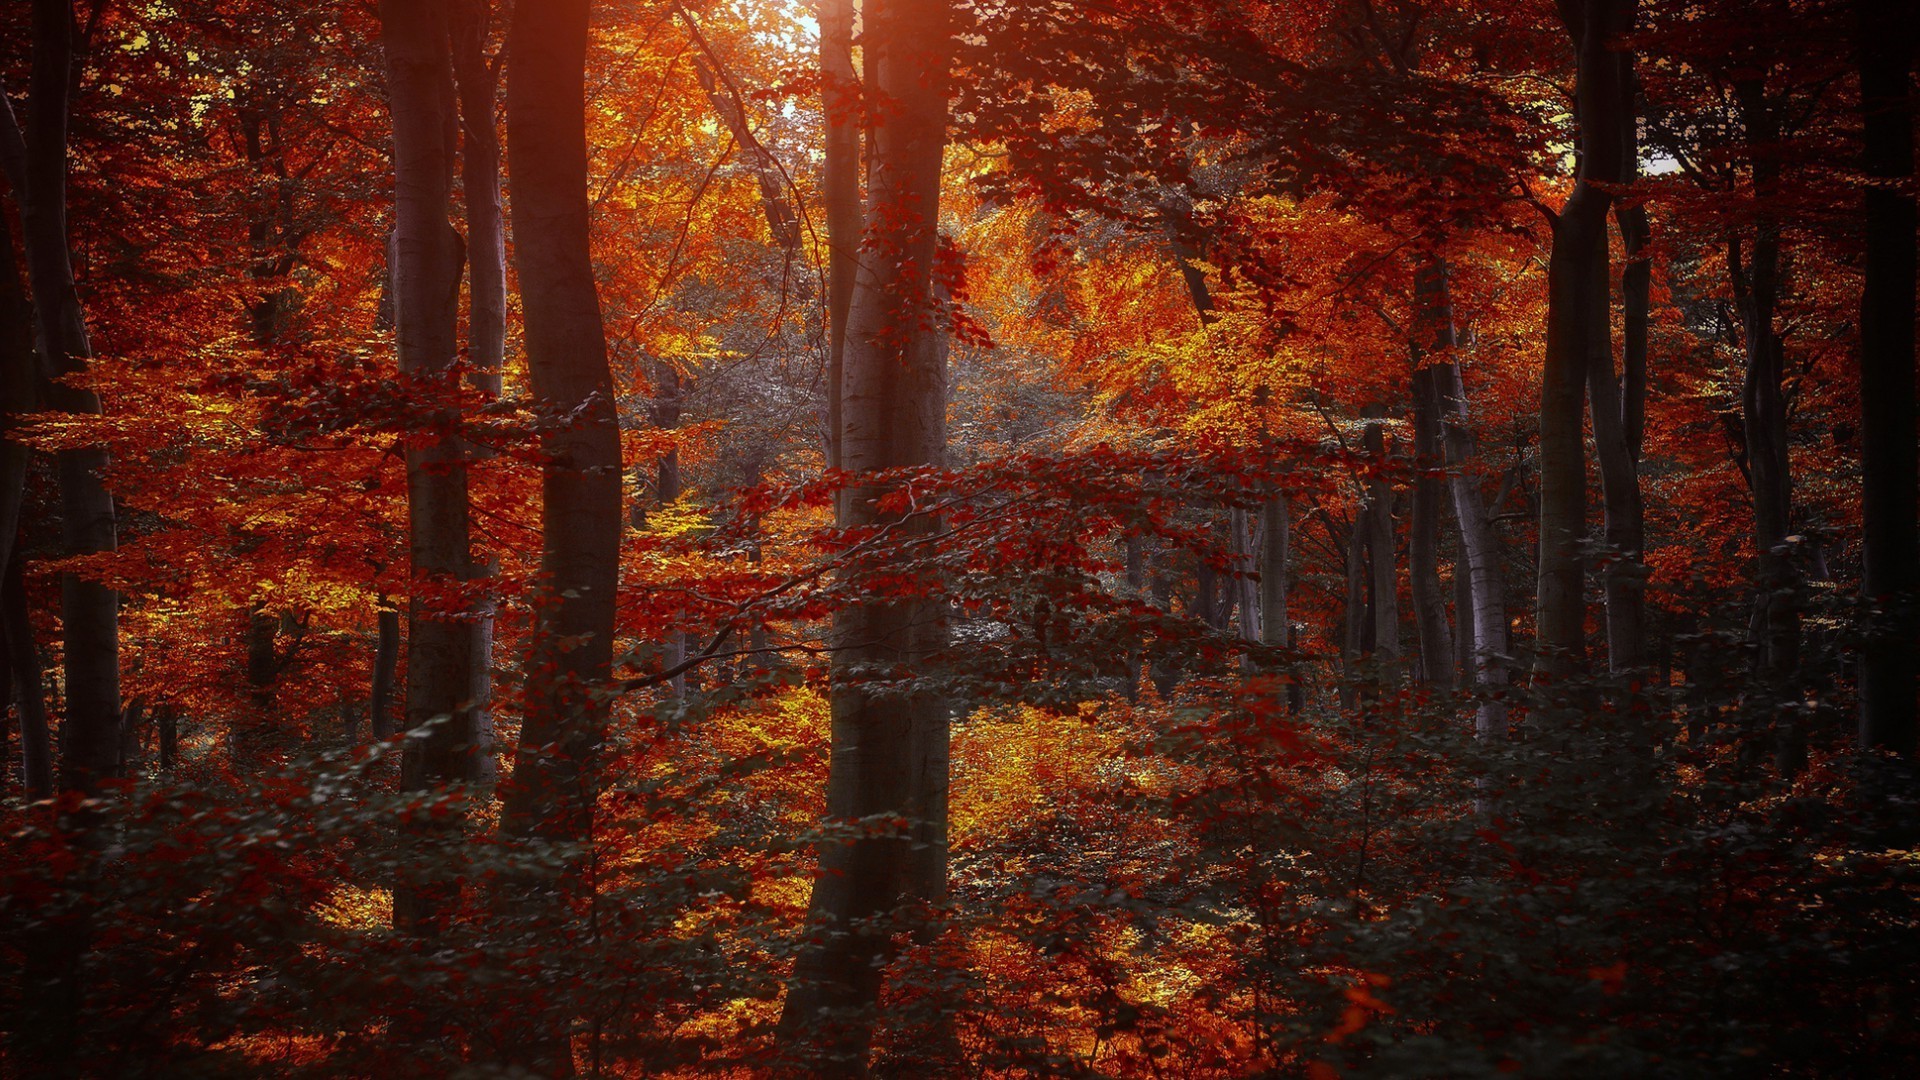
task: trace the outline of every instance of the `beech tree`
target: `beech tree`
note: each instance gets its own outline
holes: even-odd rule
[[[864,1073],[894,911],[903,902],[939,902],[946,895],[949,702],[935,691],[884,687],[889,668],[913,670],[938,656],[946,633],[939,601],[910,595],[875,597],[836,614],[833,631],[833,733],[826,807],[829,819],[859,831],[851,839],[825,841],[809,908],[810,940],[798,958],[781,1023],[795,1044],[831,1062],[831,1072]],[[942,161],[946,141],[950,11],[943,0],[892,0],[867,6],[862,43],[871,76],[864,85],[873,115],[861,267],[854,284],[841,343],[838,463],[856,478],[839,496],[835,518],[842,529],[934,536],[939,522],[927,510],[894,509],[884,472],[942,463],[946,439],[946,359],[934,294]],[[832,247],[844,250],[848,239],[836,235]]]
[[[92,350],[72,268],[67,219],[68,105],[74,65],[74,15],[68,0],[36,0],[32,9],[32,75],[24,130],[16,121],[10,98],[0,116],[0,150],[18,206],[35,319],[36,343],[46,375],[60,378],[85,373]],[[117,596],[110,586],[71,571],[62,578],[62,613],[67,719],[61,730],[61,785],[84,792],[119,773],[121,711]],[[114,500],[102,474],[109,461],[103,447],[62,450],[59,459],[62,524],[67,553],[80,556],[112,551],[117,544]],[[99,415],[102,405],[93,390],[57,381],[48,388],[50,406],[69,413]]]

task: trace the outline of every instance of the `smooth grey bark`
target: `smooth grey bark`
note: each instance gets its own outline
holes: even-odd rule
[[[833,632],[832,743],[826,813],[834,822],[859,823],[863,835],[823,845],[809,912],[807,938],[797,958],[780,1027],[794,1053],[823,1075],[864,1074],[884,965],[890,953],[890,918],[903,903],[940,901],[945,896],[948,701],[925,688],[885,689],[868,684],[877,671],[916,670],[945,646],[944,606],[919,599],[874,598],[843,607],[835,614]],[[849,310],[844,344],[840,439],[841,464],[854,478],[837,505],[842,528],[889,524],[906,536],[933,535],[939,522],[925,515],[882,514],[875,501],[884,491],[870,479],[877,471],[944,461],[946,386],[944,344],[934,317],[931,273],[937,242],[941,168],[946,135],[950,12],[944,0],[890,0],[867,5],[863,41],[870,68],[869,92],[889,105],[873,122],[865,229],[872,255],[861,262]]]
[[[393,136],[395,223],[388,253],[400,373],[439,394],[447,389],[439,378],[457,358],[458,299],[466,252],[449,216],[456,156],[457,109],[447,8],[443,0],[382,0],[380,12]],[[463,588],[470,575],[468,482],[457,408],[435,406],[423,417],[430,441],[407,446],[409,585],[405,727],[410,733],[401,752],[402,789],[425,792],[477,779],[479,755],[473,720],[473,634]],[[413,880],[404,872],[392,891],[395,928],[424,937],[439,933],[459,887]]]
[[[604,693],[611,669],[621,518],[620,452],[611,374],[590,247],[585,114],[585,67],[589,19],[588,0],[515,5],[507,45],[507,144],[513,230],[532,398],[541,412],[573,421],[542,434],[542,583],[535,598],[536,624],[527,665],[526,710],[512,775],[506,784],[501,829],[510,836],[576,841],[587,837],[598,786],[592,761],[604,738],[607,710]],[[541,1041],[520,1062],[536,1069],[558,1067],[552,1056],[563,1048]]]
[[[453,0],[449,16],[451,51],[461,130],[461,192],[467,229],[466,246],[468,278],[467,335],[467,384],[491,400],[501,395],[506,343],[507,292],[506,253],[498,115],[500,56],[488,58],[487,45],[492,26],[492,0]],[[494,558],[470,556],[467,574],[472,587],[470,635],[471,714],[477,779],[486,784],[496,780],[497,766],[494,752],[493,679],[497,603],[490,584],[499,567]],[[492,458],[492,451],[468,441],[465,446],[469,464]]]
[[[440,0],[383,0],[381,14],[389,100],[394,129],[395,227],[389,253],[400,371],[427,386],[456,360],[459,287],[466,253],[449,217],[455,161],[456,103],[447,12]],[[471,708],[473,645],[462,587],[469,576],[469,511],[465,454],[457,434],[457,410],[437,407],[425,419],[433,441],[407,448],[410,592],[407,641],[406,726],[410,730],[432,725],[425,734],[408,739],[402,758],[402,786],[413,791],[475,778],[477,757]]]
[[[1262,509],[1262,538],[1260,583],[1260,640],[1267,645],[1284,647],[1291,645],[1291,627],[1289,611],[1289,576],[1291,555],[1291,523],[1288,496],[1283,492],[1275,492]]]
[[[0,213],[0,568],[7,566],[16,551],[29,457],[28,447],[11,437],[24,416],[36,409],[36,381],[32,307],[18,273],[18,258],[9,224]]]
[[[1864,197],[1864,283],[1860,308],[1860,392],[1862,423],[1863,597],[1877,617],[1862,652],[1860,745],[1912,757],[1916,754],[1916,687],[1920,633],[1920,499],[1920,453],[1917,449],[1915,363],[1916,230],[1920,225],[1913,185],[1915,179],[1913,71],[1920,18],[1909,0],[1854,0],[1864,139],[1862,163],[1869,182]]]
[[[1468,604],[1459,614],[1462,636],[1472,638],[1474,682],[1483,696],[1476,718],[1476,736],[1488,740],[1506,735],[1506,709],[1495,695],[1507,683],[1511,650],[1504,567],[1500,541],[1492,526],[1482,486],[1474,422],[1457,358],[1438,365],[1436,392],[1440,400],[1440,434],[1467,585]],[[1435,350],[1450,351],[1459,345],[1443,261],[1436,260],[1425,269],[1423,309],[1431,323]]]
[[[1259,606],[1255,543],[1249,512],[1242,508],[1233,508],[1229,517],[1229,548],[1235,573],[1232,582],[1232,592],[1236,607],[1236,627],[1242,639],[1249,642],[1262,641],[1261,626],[1262,611]]]
[[[93,354],[69,250],[66,200],[68,107],[73,67],[73,13],[66,0],[33,0],[30,97],[24,133],[16,122],[9,100],[0,109],[0,154],[20,209],[38,352],[44,373],[56,377],[84,373]],[[62,616],[67,716],[61,727],[60,784],[84,792],[119,774],[121,711],[118,652],[118,595],[103,584],[68,573],[62,577]],[[60,450],[57,460],[64,546],[68,556],[108,553],[116,548],[116,511],[102,474],[110,461],[104,446]],[[100,416],[101,402],[90,389],[50,382],[45,403],[60,412]]]
[[[1440,436],[1438,370],[1435,366],[1416,367],[1412,377],[1413,415],[1413,451],[1417,472],[1412,489],[1408,545],[1408,575],[1417,638],[1421,681],[1439,689],[1450,689],[1454,683],[1454,644],[1439,567],[1442,522],[1446,498],[1444,480],[1431,472],[1444,459]]]
[[[855,287],[859,248],[864,230],[862,203],[861,141],[862,84],[852,58],[855,0],[818,0],[821,43],[822,106],[826,129],[823,156],[822,188],[828,265],[827,455],[829,468],[841,468],[842,396],[846,326]]]

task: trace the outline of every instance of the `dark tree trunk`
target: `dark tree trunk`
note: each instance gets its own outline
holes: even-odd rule
[[[1386,476],[1376,475],[1368,480],[1366,508],[1364,513],[1370,598],[1373,658],[1381,665],[1381,677],[1397,679],[1397,668],[1402,654],[1398,592],[1398,553],[1394,517],[1395,491]],[[1368,423],[1363,436],[1363,447],[1377,468],[1385,469],[1388,459],[1383,423]],[[1384,410],[1369,408],[1369,415],[1378,417]]]
[[[620,449],[611,375],[590,247],[584,81],[589,18],[588,0],[556,0],[552,3],[515,5],[508,42],[507,124],[515,251],[522,296],[530,387],[538,410],[575,420],[542,436],[542,584],[534,599],[536,623],[526,669],[525,712],[511,779],[505,784],[501,830],[510,837],[579,842],[588,837],[599,786],[594,759],[605,737],[621,532]],[[569,1070],[568,1051],[556,1017],[527,1017],[509,1055],[514,1063],[545,1075]],[[564,918],[564,878],[515,882],[535,918]]]
[[[0,212],[0,569],[4,569],[16,553],[29,459],[28,447],[12,437],[24,415],[36,409],[36,381],[32,307],[18,275],[18,260],[6,214]]]
[[[1367,500],[1363,490],[1355,503],[1353,521],[1346,535],[1342,647],[1343,675],[1339,697],[1344,708],[1352,708],[1357,702],[1356,690],[1360,679],[1359,666],[1369,650],[1370,626],[1367,578]]]
[[[855,822],[880,816],[904,819],[906,827],[823,846],[809,913],[809,937],[797,959],[781,1025],[789,1043],[813,1068],[830,1075],[864,1074],[890,933],[882,922],[903,903],[937,902],[945,896],[948,701],[928,690],[879,690],[862,683],[878,669],[917,669],[944,647],[946,630],[942,605],[923,600],[878,598],[841,609],[835,616],[832,701],[833,727],[827,814],[836,821]],[[849,311],[844,342],[840,443],[841,465],[860,479],[885,468],[941,463],[945,445],[945,349],[932,311],[941,168],[945,142],[950,15],[945,0],[890,0],[866,6],[864,44],[874,79],[868,84],[892,105],[874,124],[866,230],[881,255],[862,262]],[[939,523],[923,515],[902,520],[881,513],[875,502],[882,490],[857,478],[839,502],[839,525],[854,528],[896,521],[907,535],[932,534]],[[940,1049],[922,1044],[917,1050],[930,1059]]]
[[[453,0],[450,18],[452,57],[461,126],[461,186],[467,230],[468,296],[468,384],[491,400],[501,395],[506,336],[507,294],[505,230],[501,177],[501,149],[498,136],[499,56],[490,59],[486,49],[492,25],[491,0]],[[488,783],[495,779],[494,728],[492,709],[496,602],[489,583],[497,572],[497,561],[489,557],[470,557],[468,576],[472,582],[471,621],[470,701],[477,780]],[[469,464],[490,459],[492,452],[470,442],[465,445]]]
[[[1920,527],[1916,523],[1920,463],[1917,459],[1915,360],[1916,215],[1913,68],[1920,16],[1908,0],[1855,0],[1864,138],[1863,166],[1869,182],[1864,199],[1866,252],[1861,313],[1860,399],[1862,404],[1863,486],[1863,596],[1878,615],[1862,654],[1860,740],[1863,747],[1912,756],[1916,753],[1916,655],[1920,645]]]
[[[1260,640],[1270,646],[1285,647],[1291,644],[1288,579],[1291,556],[1291,525],[1288,498],[1284,492],[1276,492],[1267,501],[1262,512],[1262,545],[1259,582]]]
[[[92,352],[69,251],[66,204],[68,102],[72,78],[74,18],[67,0],[34,0],[31,89],[25,133],[19,132],[9,103],[0,113],[0,134],[8,145],[6,164],[20,208],[38,345],[44,371],[57,377],[84,373]],[[61,581],[67,717],[61,729],[61,784],[85,792],[119,773],[121,710],[118,659],[118,596],[103,584],[66,573]],[[104,447],[92,446],[60,451],[58,465],[65,549],[68,556],[111,552],[116,546],[116,507],[102,475],[109,461]],[[53,383],[46,401],[55,410],[74,414],[100,415],[98,396],[84,387]]]
[[[28,796],[34,800],[52,795],[54,781],[51,737],[39,654],[32,635],[31,621],[20,563],[17,557],[8,561],[0,587],[0,630],[3,634],[19,724],[21,748],[21,780]]]
[[[375,740],[387,740],[395,734],[392,721],[392,707],[400,647],[401,629],[399,612],[384,595],[377,600],[376,617],[376,646],[372,673],[369,712],[372,735]]]
[[[440,0],[384,0],[381,13],[390,107],[393,119],[396,210],[389,269],[394,301],[396,343],[401,372],[437,394],[448,390],[433,380],[456,360],[459,288],[464,264],[463,244],[448,217],[456,154],[457,112],[447,12]],[[407,642],[406,727],[427,732],[407,739],[402,756],[401,784],[405,790],[431,790],[476,778],[478,756],[471,709],[473,642],[462,589],[469,576],[469,511],[465,455],[459,439],[457,409],[436,407],[426,419],[432,441],[407,447],[410,583]],[[393,890],[395,927],[422,935],[436,934],[454,897],[443,886],[404,881]]]
[[[455,159],[456,108],[447,16],[439,3],[386,0],[381,10],[394,138],[396,212],[390,273],[393,285],[397,349],[402,373],[427,383],[454,363],[457,351],[458,294],[465,256],[448,216]],[[407,641],[406,727],[434,724],[429,735],[409,741],[403,760],[403,785],[418,789],[473,777],[471,630],[460,597],[469,564],[467,477],[454,409],[436,409],[428,419],[432,442],[407,449],[411,585]]]
[[[1554,221],[1549,270],[1549,305],[1540,415],[1541,513],[1537,621],[1542,670],[1551,675],[1571,672],[1585,657],[1583,572],[1579,549],[1586,527],[1586,473],[1583,422],[1585,397],[1594,393],[1594,428],[1603,481],[1610,558],[1605,574],[1611,664],[1616,668],[1636,666],[1645,658],[1640,626],[1644,571],[1641,565],[1637,445],[1644,388],[1644,301],[1629,304],[1625,387],[1616,382],[1612,362],[1606,220],[1618,189],[1632,181],[1636,169],[1633,61],[1619,39],[1633,27],[1638,0],[1560,0],[1559,11],[1576,51],[1576,81],[1574,97],[1579,163],[1574,189]],[[1643,218],[1628,215],[1628,258],[1640,259],[1644,244]]]

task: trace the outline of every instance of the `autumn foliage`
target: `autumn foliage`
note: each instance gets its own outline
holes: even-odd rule
[[[1920,18],[1901,0],[1257,0],[517,0],[33,0],[0,10],[0,643],[0,1076],[1871,1077],[1920,1067],[1920,835],[1914,125]]]

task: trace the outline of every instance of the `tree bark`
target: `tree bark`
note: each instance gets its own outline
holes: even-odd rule
[[[20,207],[37,342],[44,372],[54,377],[83,374],[91,357],[91,346],[75,279],[68,242],[66,199],[68,107],[73,66],[73,13],[66,0],[32,0],[32,70],[26,131],[20,132],[9,103],[0,110],[0,138],[6,142],[5,164]],[[68,573],[61,578],[67,717],[61,729],[61,785],[72,790],[93,791],[100,781],[119,775],[121,705],[119,688],[117,594],[102,583]],[[110,552],[116,548],[116,513],[103,474],[109,462],[104,446],[91,446],[60,451],[57,461],[66,554],[80,556]],[[56,382],[48,387],[47,405],[68,414],[101,415],[100,400],[91,390]]]
[[[1234,567],[1233,593],[1237,609],[1237,628],[1242,639],[1248,642],[1262,641],[1261,626],[1262,613],[1258,601],[1259,583],[1255,564],[1256,556],[1252,526],[1248,510],[1235,508],[1230,512],[1229,525],[1230,550]]]
[[[1439,566],[1442,521],[1446,499],[1444,479],[1430,472],[1443,461],[1440,433],[1439,369],[1434,366],[1421,366],[1414,370],[1412,381],[1414,442],[1413,451],[1417,473],[1413,483],[1408,546],[1409,581],[1420,657],[1419,670],[1423,682],[1440,690],[1451,689],[1454,683],[1455,654],[1445,592],[1441,584]]]
[[[853,62],[855,0],[819,0],[823,116],[826,124],[822,180],[828,266],[828,322],[829,356],[826,376],[828,405],[828,467],[842,468],[841,448],[844,353],[847,321],[855,288],[859,249],[863,232],[861,152],[861,81]]]
[[[492,24],[491,0],[454,0],[450,15],[450,37],[461,130],[461,186],[467,230],[468,296],[468,384],[491,400],[500,397],[505,354],[507,305],[506,253],[498,124],[499,58],[488,59],[487,44]],[[490,583],[497,573],[497,559],[470,556],[468,576],[471,583],[471,710],[477,780],[487,784],[495,780],[493,701],[493,661],[497,604]],[[468,441],[465,445],[469,465],[491,459],[492,451]]]
[[[393,131],[396,212],[390,257],[397,351],[402,374],[436,395],[449,392],[441,376],[457,359],[458,294],[465,259],[461,241],[449,218],[456,152],[457,113],[447,9],[442,0],[382,0],[381,21]],[[463,589],[469,575],[469,509],[465,453],[458,436],[458,409],[435,406],[425,418],[430,441],[407,447],[410,589],[407,642],[406,728],[425,732],[408,738],[402,751],[401,782],[403,790],[426,791],[476,779],[478,757],[472,711],[474,649]],[[438,934],[455,896],[443,885],[404,879],[394,889],[395,928],[424,936]]]
[[[1574,46],[1576,61],[1574,101],[1579,161],[1574,189],[1555,218],[1549,265],[1549,304],[1540,414],[1541,514],[1537,612],[1538,644],[1543,673],[1553,676],[1569,674],[1585,659],[1583,571],[1579,548],[1586,529],[1585,396],[1597,392],[1608,402],[1595,401],[1595,430],[1605,488],[1610,546],[1615,549],[1606,575],[1610,655],[1614,668],[1639,664],[1644,647],[1636,631],[1644,576],[1639,566],[1637,457],[1638,405],[1644,386],[1644,352],[1628,354],[1626,392],[1613,381],[1605,223],[1617,188],[1632,181],[1635,169],[1632,58],[1619,47],[1619,38],[1633,27],[1638,0],[1559,0],[1559,12]],[[1629,236],[1629,258],[1639,256],[1639,245]]]
[[[3,636],[19,722],[21,747],[21,780],[29,798],[42,799],[52,795],[54,780],[52,745],[40,659],[32,634],[31,620],[20,562],[17,556],[6,563],[0,592],[0,636]]]
[[[1367,481],[1368,496],[1364,515],[1372,618],[1373,656],[1382,666],[1382,677],[1397,678],[1397,665],[1402,655],[1397,580],[1398,551],[1393,516],[1396,494],[1386,476],[1376,475]],[[1376,468],[1385,468],[1388,456],[1383,423],[1375,422],[1366,424],[1362,444]],[[1377,419],[1384,410],[1373,408],[1367,411]]]
[[[1469,605],[1459,614],[1463,635],[1472,637],[1474,682],[1482,697],[1475,723],[1476,738],[1503,738],[1506,733],[1506,710],[1496,695],[1507,682],[1511,650],[1504,569],[1500,541],[1491,524],[1482,487],[1473,422],[1457,358],[1450,358],[1436,368],[1436,390],[1440,403],[1440,434],[1454,514],[1460,533],[1461,560],[1465,563]],[[1424,288],[1436,350],[1450,354],[1458,344],[1444,262],[1437,259],[1425,269],[1430,277]]]
[[[809,912],[809,937],[797,959],[781,1025],[789,1044],[812,1067],[828,1075],[864,1074],[890,935],[887,917],[904,902],[938,902],[945,894],[948,701],[927,689],[883,690],[862,683],[879,671],[913,671],[943,649],[946,633],[942,604],[910,598],[873,598],[837,611],[833,631],[832,739],[827,814],[834,821],[861,824],[867,835],[824,845]],[[942,463],[945,445],[945,351],[934,313],[931,270],[936,252],[941,168],[945,144],[950,13],[944,0],[892,0],[867,6],[864,44],[874,75],[868,87],[889,106],[874,124],[865,230],[875,254],[859,268],[844,339],[840,442],[842,466],[857,477],[838,502],[838,524],[850,528],[894,523],[903,535],[931,535],[939,524],[929,517],[882,514],[874,502],[884,491],[865,478],[882,469]],[[874,824],[891,818],[904,827]]]
[[[1864,135],[1863,165],[1869,184],[1864,197],[1866,252],[1861,310],[1860,398],[1862,409],[1863,597],[1876,616],[1862,655],[1860,745],[1912,757],[1916,754],[1916,653],[1920,645],[1920,525],[1916,525],[1920,463],[1917,459],[1915,361],[1916,228],[1913,69],[1920,18],[1907,0],[1854,0]]]
[[[390,273],[393,285],[397,350],[402,373],[445,393],[432,379],[456,361],[458,297],[465,252],[448,216],[455,162],[456,107],[447,13],[439,0],[385,0],[380,7],[394,135],[396,210]],[[427,419],[432,442],[407,448],[411,587],[408,613],[406,711],[407,729],[433,725],[426,736],[409,739],[403,755],[402,784],[414,791],[474,778],[476,760],[471,708],[473,647],[462,587],[470,575],[467,475],[456,410],[437,407]]]
[[[1287,494],[1275,491],[1262,509],[1263,539],[1259,580],[1260,640],[1269,646],[1284,647],[1291,645],[1288,578],[1291,558],[1290,511]]]
[[[512,213],[532,397],[541,411],[573,422],[542,434],[542,582],[535,601],[537,623],[527,668],[526,713],[503,808],[502,828],[508,835],[578,841],[587,837],[598,787],[592,760],[604,738],[607,714],[604,693],[611,666],[621,524],[620,450],[611,376],[590,248],[584,72],[589,24],[588,0],[558,0],[544,5],[516,4],[509,32],[507,106],[509,172],[513,188]],[[533,1054],[536,1069],[556,1066],[548,1046]]]
[[[384,595],[378,599],[376,611],[376,644],[371,683],[369,710],[372,735],[377,742],[391,738],[394,734],[391,716],[400,645],[401,632],[399,612]]]

